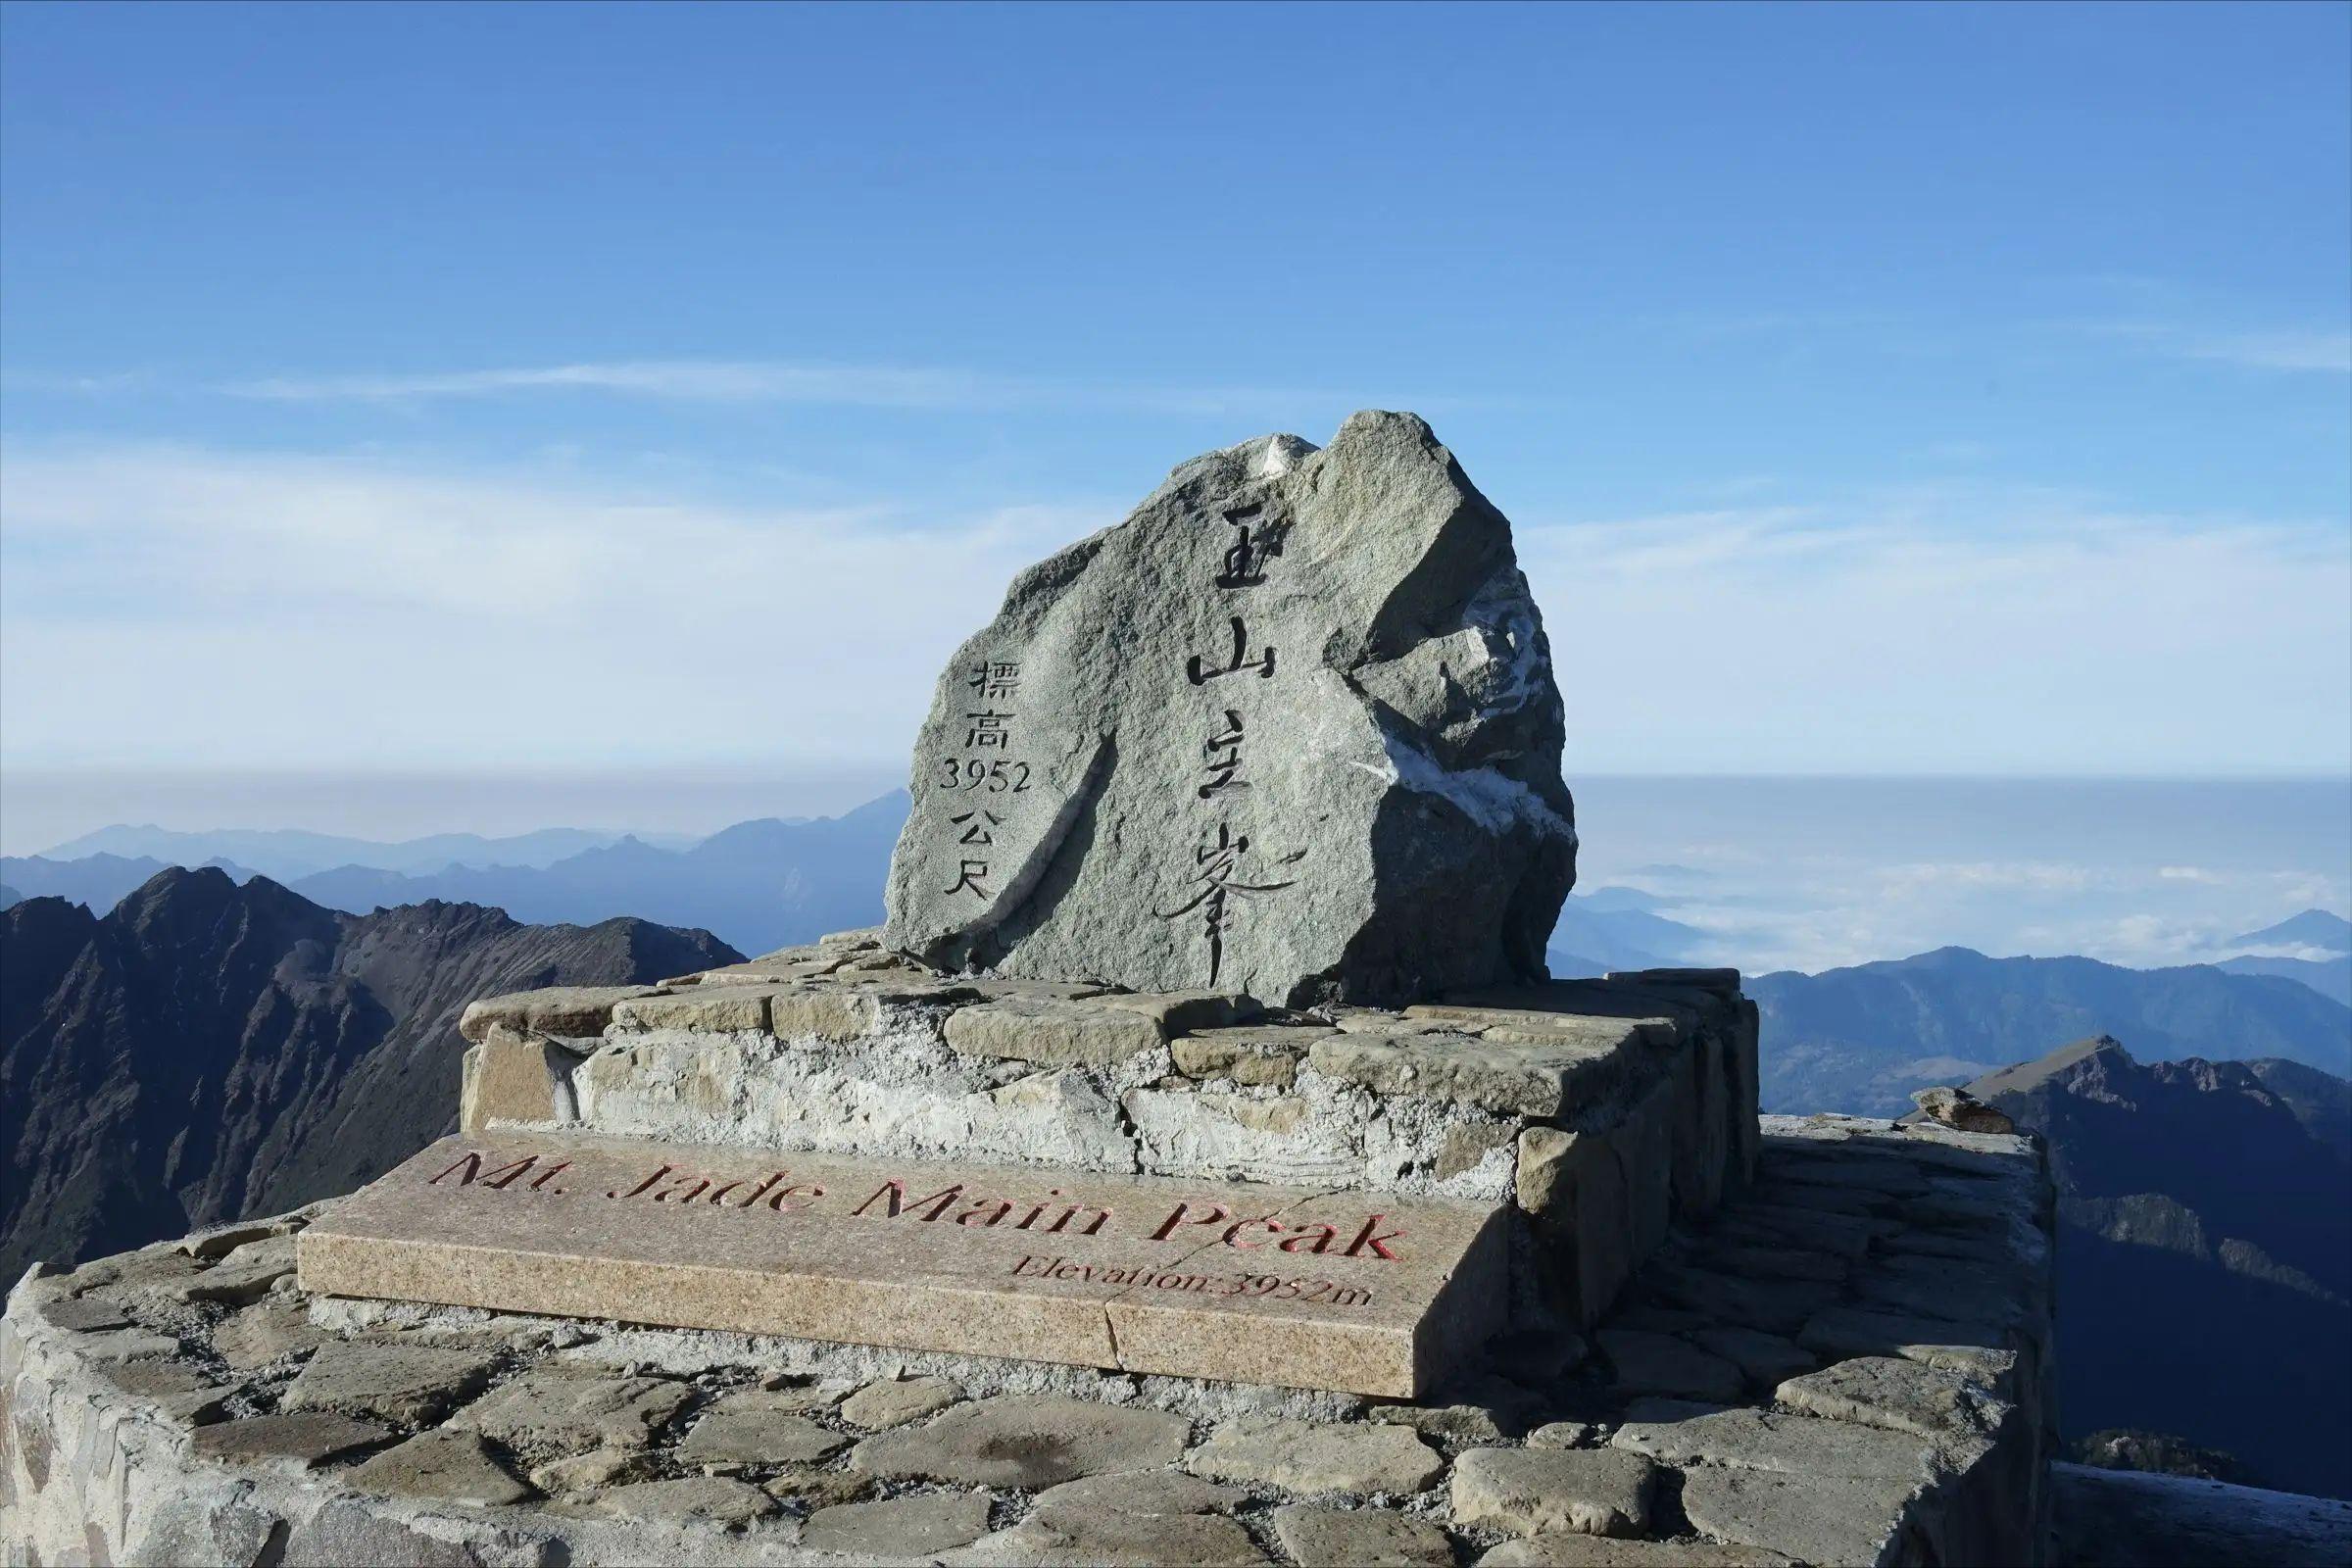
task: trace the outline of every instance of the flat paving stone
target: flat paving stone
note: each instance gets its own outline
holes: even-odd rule
[[[650,1481],[621,1486],[602,1494],[592,1504],[598,1511],[619,1518],[648,1523],[681,1525],[704,1524],[734,1530],[779,1511],[776,1500],[758,1487],[722,1477],[694,1477],[681,1479]]]
[[[1016,1526],[942,1556],[943,1563],[984,1568],[1253,1568],[1270,1561],[1237,1521],[1220,1515],[1131,1514],[1113,1509],[1064,1506],[1036,1509]]]
[[[851,1452],[853,1466],[890,1476],[925,1478],[981,1486],[1040,1489],[1097,1473],[1155,1468],[1175,1461],[1191,1434],[1188,1420],[1162,1411],[1045,1396],[1005,1396],[956,1406],[922,1426],[892,1431],[864,1440]]]
[[[1791,1474],[1834,1475],[1911,1482],[1925,1478],[1932,1446],[1916,1438],[1842,1422],[1751,1409],[1735,1409],[1670,1422],[1629,1422],[1612,1434],[1611,1445],[1687,1470],[1693,1466],[1742,1467]]]
[[[1739,1366],[1676,1337],[1633,1330],[1602,1329],[1595,1335],[1613,1369],[1615,1387],[1624,1395],[1653,1394],[1715,1400],[1731,1400],[1740,1396],[1746,1381]]]
[[[207,1270],[193,1277],[180,1289],[184,1300],[245,1304],[266,1296],[276,1281],[295,1272],[295,1236],[275,1235],[239,1246]]]
[[[1039,1493],[1034,1502],[1039,1506],[1104,1508],[1136,1514],[1185,1514],[1217,1512],[1249,1496],[1242,1488],[1213,1484],[1177,1468],[1097,1475],[1057,1485]]]
[[[1686,1472],[1681,1503],[1693,1528],[1710,1536],[1786,1554],[1811,1564],[1872,1564],[1884,1561],[1899,1529],[1903,1513],[1924,1483],[1879,1478],[1792,1474],[1733,1467],[1700,1466]]]
[[[1779,1384],[1775,1396],[1783,1405],[1820,1417],[1937,1439],[1980,1436],[1995,1430],[2013,1407],[1989,1396],[1965,1373],[1896,1357],[1865,1357],[1846,1360],[1821,1371],[1791,1378]]]
[[[289,1302],[269,1298],[236,1312],[217,1325],[213,1334],[213,1348],[233,1369],[246,1370],[314,1349],[329,1337],[312,1325],[304,1308]]]
[[[1188,1470],[1213,1479],[1272,1486],[1301,1493],[1413,1494],[1426,1489],[1444,1470],[1444,1459],[1409,1427],[1371,1422],[1328,1423],[1282,1419],[1259,1419],[1226,1423],[1185,1460]]]
[[[1451,1507],[1456,1523],[1525,1535],[1572,1533],[1599,1536],[1640,1537],[1647,1527],[1656,1467],[1643,1455],[1621,1449],[1550,1449],[1484,1448],[1465,1452],[1456,1460],[1450,1486]]]
[[[381,1442],[393,1435],[393,1429],[383,1423],[328,1411],[299,1411],[250,1417],[197,1428],[192,1440],[194,1452],[202,1457],[298,1472]]]
[[[648,1449],[634,1448],[626,1449],[598,1449],[558,1459],[534,1467],[529,1474],[531,1485],[543,1492],[556,1495],[589,1494],[619,1485],[654,1479],[660,1475],[661,1461]]]
[[[420,1434],[374,1455],[339,1480],[357,1491],[491,1506],[519,1502],[532,1494],[532,1488],[515,1478],[474,1433],[440,1429]]]
[[[389,1344],[365,1340],[333,1340],[321,1346],[287,1389],[280,1405],[285,1410],[327,1409],[373,1415],[408,1427],[431,1424],[454,1404],[478,1393],[487,1381],[495,1358],[483,1352],[438,1347]]]
[[[926,1417],[964,1399],[964,1393],[958,1385],[945,1378],[927,1376],[882,1380],[866,1385],[840,1402],[840,1415],[851,1424],[872,1431],[887,1430]]]
[[[702,1412],[675,1450],[679,1462],[691,1466],[805,1465],[823,1460],[847,1446],[849,1440],[800,1413],[808,1405],[796,1391],[769,1392],[750,1390],[722,1396]]]
[[[1577,1535],[1547,1535],[1505,1542],[1477,1558],[1477,1568],[1783,1568],[1794,1561],[1783,1554],[1753,1546],[1696,1542],[1667,1542],[1619,1540]]]
[[[100,1364],[119,1363],[144,1358],[172,1356],[180,1351],[178,1339],[136,1328],[126,1328],[87,1334],[76,1341],[74,1348],[76,1354],[87,1361]]]
[[[845,1503],[817,1509],[804,1522],[799,1544],[807,1549],[899,1560],[925,1555],[971,1543],[987,1532],[992,1499],[987,1493],[934,1493],[867,1502]]]
[[[41,1303],[38,1314],[50,1324],[60,1329],[76,1333],[91,1333],[130,1327],[132,1321],[117,1304],[100,1298],[66,1298]]]
[[[879,1482],[871,1473],[814,1465],[792,1466],[761,1483],[763,1492],[805,1513],[826,1507],[860,1500],[874,1491]]]
[[[668,1379],[614,1377],[545,1368],[528,1372],[495,1390],[459,1412],[451,1421],[520,1451],[578,1451],[645,1446],[695,1395],[691,1385]]]
[[[1384,1508],[1340,1509],[1292,1503],[1272,1510],[1270,1523],[1283,1551],[1303,1568],[1449,1568],[1453,1561],[1452,1545],[1443,1531],[1424,1519]]]

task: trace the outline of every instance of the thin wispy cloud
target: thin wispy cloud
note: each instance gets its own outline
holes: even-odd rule
[[[1354,408],[1365,401],[1360,393],[1300,387],[1202,386],[1046,377],[949,368],[876,366],[762,360],[674,359],[580,363],[536,367],[469,368],[435,372],[264,376],[207,382],[208,391],[236,398],[284,403],[403,403],[508,398],[568,393],[691,403],[814,405],[929,411],[1001,412],[1021,409],[1118,409],[1158,414],[1212,416],[1316,407]],[[1416,395],[1414,406],[1462,409],[1501,407],[1506,401],[1484,395],[1463,398]]]
[[[2149,351],[2175,359],[2230,365],[2245,368],[2281,371],[2352,374],[2352,331],[2322,327],[2260,331],[2216,331],[2149,321],[2101,321],[2079,323],[2075,330],[2131,341]]]

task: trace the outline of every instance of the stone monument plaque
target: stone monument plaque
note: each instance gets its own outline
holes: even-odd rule
[[[1055,1362],[1408,1398],[1501,1325],[1505,1289],[1500,1214],[1494,1206],[1361,1191],[1319,1191],[1059,1169],[811,1154],[504,1130],[445,1139],[335,1206],[300,1234],[299,1282],[315,1292]]]

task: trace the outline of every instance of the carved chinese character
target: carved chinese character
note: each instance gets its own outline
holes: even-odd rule
[[[1229,900],[1235,897],[1250,898],[1291,887],[1297,879],[1255,884],[1237,881],[1241,858],[1251,848],[1250,836],[1233,834],[1228,823],[1219,822],[1215,842],[1195,849],[1199,892],[1174,909],[1153,911],[1162,919],[1172,919],[1199,910],[1202,917],[1202,933],[1209,948],[1209,984],[1215,985],[1221,971],[1222,936],[1231,924],[1232,912]],[[1290,865],[1303,858],[1303,850],[1283,858],[1279,864]]]
[[[983,661],[973,666],[973,674],[965,683],[985,699],[1008,699],[1018,695],[1021,666],[1016,661]]]
[[[951,897],[956,893],[968,891],[983,902],[988,902],[992,896],[982,885],[989,873],[989,863],[984,860],[965,859],[959,862],[959,875],[956,883],[944,892]]]
[[[1239,710],[1229,709],[1222,710],[1226,728],[1208,738],[1203,744],[1203,755],[1207,762],[1208,781],[1198,788],[1197,795],[1201,799],[1209,799],[1223,791],[1248,789],[1248,783],[1237,777],[1241,761],[1241,745],[1244,735],[1242,716]]]
[[[1188,658],[1187,674],[1189,682],[1196,686],[1205,684],[1208,680],[1239,672],[1246,668],[1254,668],[1261,678],[1270,678],[1274,671],[1276,651],[1269,645],[1259,659],[1247,659],[1247,635],[1243,619],[1239,616],[1231,616],[1230,625],[1233,646],[1229,662],[1222,669],[1205,666],[1200,655]]]
[[[1009,745],[1009,720],[1016,715],[1011,712],[990,710],[966,713],[968,725],[966,745],[974,749],[993,748],[1003,750]]]
[[[1227,512],[1224,519],[1238,529],[1238,541],[1224,553],[1222,573],[1214,580],[1219,588],[1233,589],[1255,586],[1265,582],[1265,563],[1282,554],[1285,528],[1280,525],[1262,523],[1263,506],[1252,506]],[[1260,524],[1256,535],[1252,535],[1252,523]]]
[[[983,810],[972,810],[950,818],[952,825],[971,824],[957,841],[961,844],[972,845],[993,845],[992,828],[1003,825],[1004,819],[995,813]]]

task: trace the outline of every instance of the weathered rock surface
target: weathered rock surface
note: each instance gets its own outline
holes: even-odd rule
[[[943,674],[914,757],[913,808],[891,865],[885,942],[942,967],[1049,979],[1104,979],[1152,993],[1220,986],[1274,1004],[1413,1000],[1445,989],[1543,976],[1543,947],[1575,872],[1571,801],[1558,773],[1563,718],[1539,613],[1515,562],[1508,525],[1416,416],[1367,412],[1351,417],[1323,451],[1288,435],[1250,441],[1187,462],[1122,524],[1079,542],[1016,577],[995,621],[960,648]]]
[[[957,1406],[919,1428],[904,1428],[864,1440],[852,1452],[852,1465],[886,1475],[954,1481],[973,1485],[1042,1488],[1099,1473],[1151,1468],[1172,1462],[1183,1450],[1190,1423],[1164,1412],[1046,1396],[1002,1396]]]
[[[513,1503],[531,1495],[532,1489],[516,1479],[475,1435],[451,1429],[424,1432],[368,1459],[352,1472],[347,1483],[358,1491],[386,1493],[485,1506]]]
[[[1648,1521],[1655,1467],[1644,1456],[1618,1449],[1528,1449],[1479,1448],[1463,1453],[1455,1464],[1451,1485],[1452,1513],[1459,1522],[1526,1535],[1566,1533],[1622,1537],[1642,1536]]]
[[[849,1396],[838,1407],[843,1418],[855,1426],[876,1431],[900,1426],[935,1413],[963,1399],[963,1392],[952,1381],[934,1376],[876,1381]]]
[[[619,1449],[642,1446],[681,1409],[694,1393],[690,1386],[671,1380],[598,1376],[570,1370],[542,1370],[525,1374],[461,1410],[451,1424],[474,1430],[514,1449],[575,1452],[597,1448]]]
[[[1303,1568],[1449,1568],[1454,1559],[1451,1545],[1445,1533],[1424,1519],[1383,1508],[1341,1509],[1294,1504],[1272,1510],[1272,1530],[1285,1552]]]
[[[1444,1461],[1410,1427],[1379,1423],[1333,1424],[1279,1419],[1226,1424],[1186,1460],[1193,1472],[1220,1480],[1270,1485],[1300,1493],[1350,1492],[1369,1494],[1412,1494],[1429,1486],[1444,1469]]]
[[[968,1544],[987,1532],[991,1500],[985,1493],[936,1493],[820,1508],[809,1516],[802,1531],[801,1545],[815,1550],[898,1560],[909,1559]]]
[[[484,1386],[493,1364],[493,1356],[469,1350],[422,1345],[395,1345],[340,1341],[321,1347],[288,1388],[282,1402],[286,1410],[332,1409],[413,1425],[429,1421]]]
[[[772,1464],[808,1464],[822,1460],[847,1446],[848,1440],[806,1416],[807,1400],[791,1393],[751,1390],[724,1396],[701,1414],[676,1450],[681,1462],[712,1468]]]
[[[1105,1507],[1040,1507],[1019,1524],[943,1557],[944,1562],[992,1568],[1158,1568],[1181,1563],[1189,1568],[1253,1568],[1268,1561],[1241,1525],[1229,1518],[1209,1515],[1136,1514]]]

